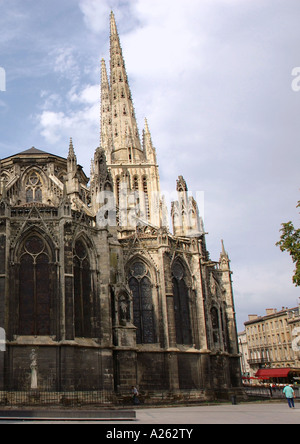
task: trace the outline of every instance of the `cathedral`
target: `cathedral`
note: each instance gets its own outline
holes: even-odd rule
[[[0,354],[0,391],[107,392],[116,400],[125,399],[133,386],[138,386],[145,402],[161,399],[163,392],[165,401],[192,399],[200,400],[227,399],[233,394],[241,393],[241,380],[230,264],[223,242],[219,261],[212,261],[206,247],[204,226],[195,199],[189,195],[187,183],[182,176],[172,179],[177,186],[178,200],[172,203],[170,220],[161,191],[156,152],[147,121],[140,137],[114,13],[110,16],[110,78],[104,59],[101,63],[101,143],[94,153],[89,178],[78,163],[72,138],[64,158],[32,147],[0,161],[0,325],[5,333],[5,351]]]

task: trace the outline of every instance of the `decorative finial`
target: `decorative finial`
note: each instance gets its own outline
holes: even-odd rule
[[[72,137],[70,137],[69,150],[69,157],[71,157],[75,155],[73,143]]]

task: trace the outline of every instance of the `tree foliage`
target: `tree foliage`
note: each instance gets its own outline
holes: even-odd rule
[[[281,251],[287,251],[291,255],[292,259],[295,264],[295,269],[293,278],[293,282],[296,286],[300,286],[300,229],[296,229],[291,221],[290,222],[282,224],[281,235],[280,241],[275,244],[280,247]],[[300,202],[299,200],[297,207],[300,208]]]

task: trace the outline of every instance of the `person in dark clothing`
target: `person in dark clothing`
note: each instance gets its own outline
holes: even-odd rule
[[[132,386],[132,393],[133,403],[134,405],[138,405],[140,404],[139,399],[139,394],[138,389],[134,386]]]

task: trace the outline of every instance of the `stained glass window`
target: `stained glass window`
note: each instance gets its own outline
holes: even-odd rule
[[[137,344],[148,344],[156,342],[154,309],[152,295],[152,286],[150,278],[150,274],[145,264],[139,261],[133,264],[130,270],[129,286],[133,294],[133,304],[134,324],[137,328],[136,336]]]
[[[79,240],[76,243],[74,251],[74,257],[73,261],[74,267],[74,301],[75,323],[75,337],[91,337],[91,279],[90,264],[87,250],[83,242]]]
[[[32,171],[28,176],[26,180],[26,201],[27,203],[36,202],[42,202],[42,182],[40,177],[36,171]]]
[[[213,307],[211,310],[211,319],[212,323],[213,339],[214,343],[216,346],[219,342],[220,337],[219,314],[217,308]]]
[[[50,335],[50,290],[51,286],[50,279],[49,256],[45,241],[41,238],[37,236],[31,236],[25,242],[21,252],[19,278],[20,283],[19,290],[19,334],[37,336],[46,335]]]
[[[192,343],[191,324],[190,320],[189,297],[189,293],[188,288],[185,281],[185,270],[182,264],[177,260],[172,267],[173,281],[174,308],[175,320],[176,336],[176,340],[177,344],[191,345]]]

